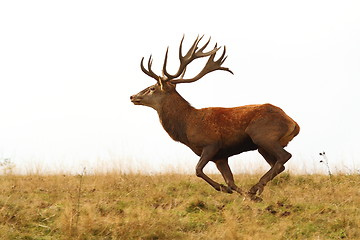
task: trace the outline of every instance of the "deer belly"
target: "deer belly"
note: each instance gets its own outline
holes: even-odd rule
[[[242,141],[236,142],[229,144],[224,144],[222,148],[221,147],[219,151],[216,155],[215,158],[217,159],[221,158],[225,158],[245,152],[255,150],[257,149],[257,147],[252,141],[250,138],[246,138],[248,139]]]

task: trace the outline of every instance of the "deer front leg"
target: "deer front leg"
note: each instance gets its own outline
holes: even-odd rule
[[[242,190],[235,184],[233,175],[230,168],[228,164],[228,160],[227,158],[225,159],[218,160],[215,162],[218,169],[222,175],[225,181],[230,188],[230,189],[235,191],[239,193],[240,194],[242,194]]]
[[[218,191],[220,191],[228,193],[232,193],[232,190],[228,187],[218,183],[213,180],[205,174],[204,175],[203,169],[206,165],[216,154],[219,148],[217,146],[211,145],[213,146],[208,146],[203,149],[200,159],[196,167],[196,176],[201,178],[203,179],[208,183],[215,189]]]

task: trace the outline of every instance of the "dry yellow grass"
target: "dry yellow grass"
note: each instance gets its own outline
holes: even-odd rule
[[[172,174],[149,176],[132,174],[126,175],[113,174],[76,176],[54,175],[0,176],[0,239],[360,239],[360,175],[337,175],[332,177],[317,175],[291,175],[284,173],[275,179],[268,185],[263,194],[264,202],[254,203],[236,194],[228,194],[216,192],[204,182],[194,176]],[[255,175],[236,175],[236,181],[244,188],[248,188],[260,177]],[[216,179],[221,182],[221,175],[212,175]]]

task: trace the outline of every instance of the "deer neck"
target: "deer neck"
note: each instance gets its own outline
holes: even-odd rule
[[[157,111],[162,125],[165,130],[170,136],[171,138],[175,140],[186,144],[188,141],[186,131],[189,116],[195,110],[180,94],[176,92],[170,93],[168,97],[164,99],[161,106]]]

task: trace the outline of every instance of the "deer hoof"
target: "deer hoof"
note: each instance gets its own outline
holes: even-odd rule
[[[225,186],[222,184],[220,184],[220,191],[231,194],[232,192],[233,194],[233,192],[230,187]]]
[[[259,184],[254,185],[249,191],[249,194],[254,195],[259,194],[257,195],[261,195],[261,193],[262,193],[264,189],[264,185],[257,183]]]
[[[261,202],[264,200],[262,198],[257,196],[254,194],[248,193],[248,195],[252,201],[257,202]]]
[[[241,195],[243,195],[243,193],[241,189],[237,187],[238,188],[232,189],[234,190]]]

